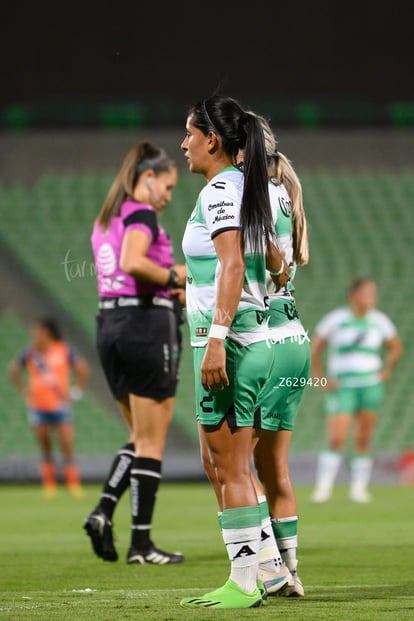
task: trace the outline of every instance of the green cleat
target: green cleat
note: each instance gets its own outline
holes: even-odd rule
[[[181,607],[190,608],[236,609],[253,608],[262,606],[263,602],[261,594],[258,588],[251,594],[242,591],[235,582],[229,579],[223,586],[211,592],[201,596],[184,598],[180,603]]]

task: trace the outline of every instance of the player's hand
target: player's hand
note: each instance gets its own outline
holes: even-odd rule
[[[83,396],[83,390],[77,386],[75,385],[74,385],[69,388],[69,393],[70,401],[73,402],[79,401]]]
[[[390,379],[391,375],[391,373],[390,371],[386,369],[382,369],[379,373],[379,378],[381,382],[386,382]]]
[[[286,286],[290,279],[290,271],[289,264],[283,259],[284,264],[284,268],[282,273],[281,274],[277,276],[272,274],[271,276],[272,280],[275,285],[277,291],[278,291],[285,286]]]
[[[285,251],[281,250],[279,251],[273,242],[269,241],[267,246],[266,259],[266,266],[270,273],[273,282],[277,291],[286,285],[290,279],[290,268],[288,263],[285,258]],[[283,268],[282,272],[278,274],[273,273],[278,271]]]
[[[186,306],[186,292],[184,288],[175,288],[170,290],[170,292],[173,296],[177,298],[181,305],[184,307]]]
[[[216,392],[229,385],[229,380],[226,371],[226,352],[223,339],[209,338],[201,366],[201,380],[204,390]]]

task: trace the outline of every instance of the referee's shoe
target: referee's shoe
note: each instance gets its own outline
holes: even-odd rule
[[[104,513],[100,509],[96,508],[92,512],[85,520],[83,526],[88,536],[90,537],[93,549],[96,555],[106,561],[118,561],[118,554],[114,546],[112,530],[112,523]]]
[[[180,563],[184,560],[183,554],[180,552],[169,553],[155,547],[151,541],[150,546],[147,550],[139,550],[131,546],[128,551],[127,558],[127,563],[132,564],[156,564],[160,565]]]

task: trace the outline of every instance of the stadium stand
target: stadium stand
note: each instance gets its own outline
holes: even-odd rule
[[[405,348],[405,353],[388,387],[375,438],[376,450],[394,451],[413,444],[414,426],[412,417],[413,395],[410,389],[413,327],[410,315],[410,266],[414,257],[413,241],[414,225],[408,209],[414,194],[414,176],[411,172],[391,173],[351,173],[346,172],[331,174],[327,172],[302,176],[306,211],[309,223],[310,251],[310,264],[299,271],[296,279],[297,299],[302,319],[312,335],[312,330],[319,318],[329,310],[346,302],[346,287],[350,279],[357,274],[368,275],[377,281],[380,294],[379,305],[396,323]],[[317,389],[311,388],[306,391],[301,410],[302,424],[298,424],[294,437],[293,447],[306,450],[323,441],[320,435],[323,417],[321,395]]]
[[[357,274],[369,275],[377,281],[380,293],[379,307],[389,314],[398,327],[406,353],[389,385],[375,439],[375,449],[383,451],[400,451],[414,444],[414,427],[411,361],[414,350],[414,329],[409,310],[412,297],[412,266],[414,258],[414,224],[411,207],[414,194],[414,175],[412,171],[388,172],[321,171],[301,174],[310,236],[310,264],[298,271],[296,279],[296,298],[301,317],[310,334],[318,319],[327,311],[346,302],[345,292],[349,279]],[[113,174],[54,174],[43,175],[32,187],[15,184],[0,186],[0,211],[2,222],[0,239],[33,277],[44,286],[60,306],[82,328],[86,339],[93,340],[96,308],[96,284],[89,239],[93,220],[113,179]],[[77,446],[79,451],[88,452],[108,447],[109,453],[124,437],[124,427],[103,413],[90,393],[79,408]],[[181,235],[203,180],[188,173],[182,173],[171,203],[162,214],[161,221],[173,240],[177,262],[182,260]],[[291,451],[313,452],[319,449],[323,440],[322,392],[311,386],[306,390]],[[6,435],[2,434],[1,447],[6,452],[14,447],[20,451],[35,447],[23,422],[22,406],[6,382],[2,382],[0,421]],[[184,347],[175,421],[195,448],[197,444],[193,412],[193,372],[187,329],[183,326]],[[24,327],[9,314],[0,316],[0,338],[3,344],[0,363],[4,375],[6,361],[23,342]]]

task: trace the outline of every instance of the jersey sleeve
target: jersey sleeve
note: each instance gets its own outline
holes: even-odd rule
[[[329,341],[335,328],[338,323],[338,311],[332,311],[324,316],[316,325],[314,332],[315,332],[315,335],[327,341]]]
[[[395,325],[391,319],[385,314],[379,311],[378,318],[380,321],[383,337],[385,341],[389,341],[397,335],[397,329]]]
[[[123,219],[123,223],[126,231],[137,229],[142,230],[149,236],[151,244],[156,241],[159,233],[158,229],[158,225],[155,212],[148,209],[137,209]]]
[[[201,194],[201,207],[206,224],[212,240],[218,234],[227,230],[236,230],[240,229],[240,200],[239,195],[233,183],[227,180],[216,182],[207,186]]]

